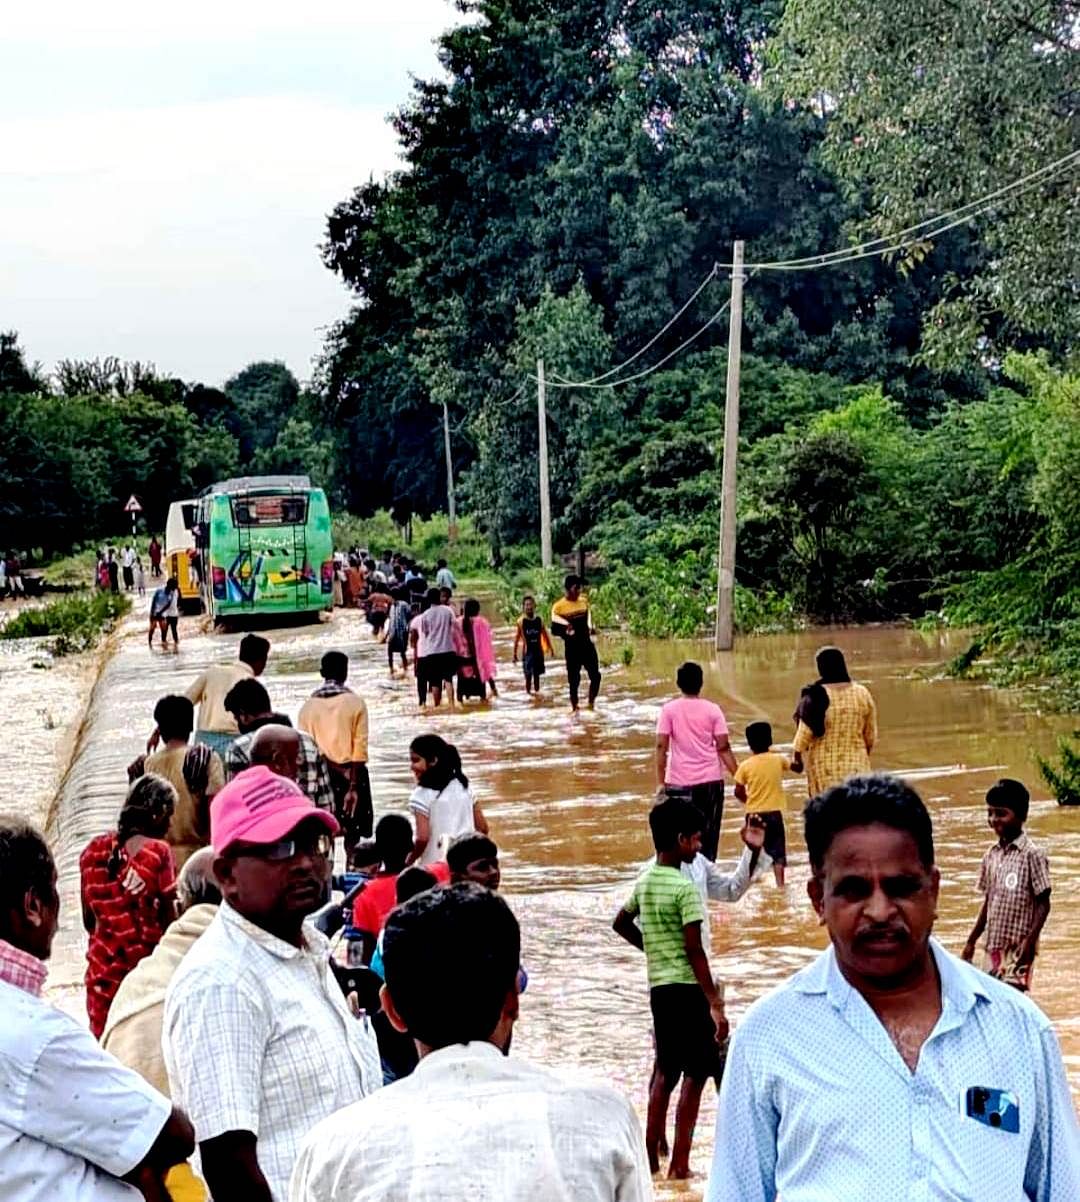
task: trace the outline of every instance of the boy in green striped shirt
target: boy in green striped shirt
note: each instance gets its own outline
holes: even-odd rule
[[[700,851],[703,820],[699,809],[688,801],[673,798],[655,805],[649,817],[657,861],[639,879],[632,894],[613,922],[615,931],[646,954],[656,1048],[656,1068],[650,1088],[646,1129],[646,1145],[652,1172],[659,1171],[659,1156],[671,1094],[682,1076],[669,1178],[688,1178],[690,1150],[704,1084],[709,1077],[720,1078],[719,1046],[729,1033],[723,1000],[716,988],[702,941],[702,926],[706,917],[700,892],[693,882],[680,872],[680,864],[691,863]]]

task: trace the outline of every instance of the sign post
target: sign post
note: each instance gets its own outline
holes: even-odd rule
[[[132,538],[134,542],[136,534],[136,528],[137,514],[141,512],[143,508],[136,496],[132,493],[124,507],[124,511],[130,513],[132,526]]]

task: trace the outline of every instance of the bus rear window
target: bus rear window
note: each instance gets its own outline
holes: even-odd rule
[[[238,527],[273,527],[306,524],[308,498],[304,495],[278,495],[238,497],[231,498],[234,524]]]

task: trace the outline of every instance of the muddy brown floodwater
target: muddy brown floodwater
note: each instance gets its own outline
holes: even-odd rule
[[[387,679],[384,653],[355,614],[340,613],[321,625],[268,633],[274,645],[266,680],[274,706],[293,715],[317,681],[318,658],[333,645],[350,653],[354,684],[368,700],[371,717],[371,771],[377,813],[404,807],[411,787],[406,746],[417,733],[432,729],[458,745],[501,849],[504,890],[522,922],[529,985],[515,1037],[516,1052],[574,1075],[605,1080],[628,1092],[643,1114],[650,1060],[649,1018],[643,957],[614,937],[609,923],[651,850],[646,819],[653,796],[653,739],[658,706],[672,694],[676,666],[691,657],[706,667],[706,693],[726,707],[737,755],[746,752],[740,733],[749,720],[771,719],[778,742],[791,737],[790,717],[799,689],[812,675],[812,651],[828,638],[821,632],[745,639],[731,655],[717,656],[705,642],[638,642],[630,666],[622,664],[622,641],[601,642],[601,656],[619,661],[606,669],[599,710],[573,721],[567,711],[562,663],[550,664],[542,700],[529,700],[510,660],[510,631],[497,633],[502,693],[490,707],[419,715],[411,679]],[[980,859],[992,836],[985,825],[984,790],[1006,773],[1027,780],[1034,794],[1029,830],[1050,851],[1054,905],[1036,966],[1034,998],[1055,1021],[1074,1091],[1080,1096],[1080,1000],[1075,989],[1080,937],[1072,916],[1080,902],[1080,811],[1056,806],[1038,781],[1033,754],[1053,752],[1057,736],[1075,726],[1075,719],[1034,714],[1015,696],[933,674],[955,650],[944,637],[899,629],[857,629],[828,635],[845,649],[852,674],[870,687],[879,702],[881,734],[874,767],[901,773],[920,790],[933,812],[943,884],[937,934],[950,949],[960,950],[977,909],[976,878]],[[62,790],[50,830],[60,865],[63,913],[50,979],[58,994],[75,1007],[85,945],[79,926],[77,856],[87,839],[112,825],[125,788],[124,767],[145,742],[156,697],[185,687],[209,661],[234,657],[237,636],[210,634],[185,621],[179,655],[148,654],[140,623],[131,620],[98,684],[76,758]],[[736,1022],[749,1003],[810,960],[826,942],[805,898],[806,858],[797,820],[789,821],[789,884],[784,892],[762,880],[737,907],[712,906],[714,969],[727,982],[730,1014]],[[715,1101],[707,1097],[695,1143],[692,1184],[660,1187],[660,1197],[699,1198],[710,1159]],[[720,852],[721,862],[737,855],[740,815],[729,797]],[[792,808],[801,804],[805,786],[790,780]]]

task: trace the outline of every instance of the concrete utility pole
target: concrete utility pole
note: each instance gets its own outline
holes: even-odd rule
[[[448,523],[448,541],[452,542],[456,540],[457,535],[456,516],[456,503],[451,444],[448,405],[445,399],[442,404],[444,432],[444,443],[447,479]]]
[[[553,562],[550,491],[549,480],[546,411],[546,396],[544,362],[542,358],[537,360],[537,370],[538,390],[537,394],[538,412],[539,480],[541,540],[541,560],[543,569],[550,568]]]
[[[742,268],[744,244],[742,240],[736,240],[733,249],[729,335],[721,489],[721,506],[715,646],[717,650],[731,650],[734,638],[734,574],[736,543],[736,482],[738,447],[743,275]]]

